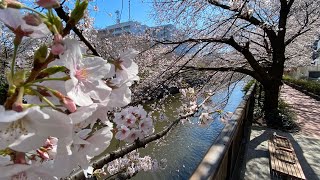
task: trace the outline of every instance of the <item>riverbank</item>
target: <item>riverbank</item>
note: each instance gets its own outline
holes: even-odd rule
[[[320,103],[314,99],[286,85],[284,85],[281,90],[281,98],[290,106],[291,110],[295,112],[297,116],[297,122],[302,130],[296,133],[287,133],[277,130],[269,128],[264,125],[253,123],[250,129],[250,136],[247,142],[243,159],[243,161],[240,173],[240,179],[249,180],[271,179],[270,172],[268,141],[274,132],[280,135],[287,137],[291,142],[301,165],[306,178],[311,180],[320,179],[320,111],[319,113]]]

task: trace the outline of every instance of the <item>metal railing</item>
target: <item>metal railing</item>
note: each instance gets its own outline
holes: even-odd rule
[[[204,157],[199,165],[190,178],[191,180],[208,179],[218,179],[216,180],[232,179],[236,166],[239,156],[240,149],[243,144],[242,142],[247,133],[247,124],[252,118],[254,103],[254,97],[255,85],[252,85],[235,111],[234,114],[228,122]]]

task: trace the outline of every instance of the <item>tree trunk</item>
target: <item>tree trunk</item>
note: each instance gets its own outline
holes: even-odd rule
[[[271,86],[269,87],[264,87],[265,91],[265,95],[264,108],[266,112],[271,112],[277,109],[278,107],[279,90],[279,86]]]
[[[278,105],[280,88],[281,84],[275,82],[271,83],[267,83],[269,84],[264,86],[265,95],[264,104],[265,118],[268,124],[271,125],[275,125],[279,123],[280,122],[275,122],[277,121],[278,111]]]

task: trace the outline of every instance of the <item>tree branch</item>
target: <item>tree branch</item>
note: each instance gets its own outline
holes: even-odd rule
[[[261,77],[257,75],[256,72],[245,68],[239,67],[196,67],[190,66],[186,66],[182,68],[188,70],[205,71],[221,71],[226,72],[230,71],[242,73],[250,76],[254,78],[260,82],[262,79],[259,78]]]
[[[289,45],[292,41],[301,35],[311,30],[310,28],[307,29],[303,31],[302,32],[303,28],[301,28],[296,34],[291,37],[285,42],[285,46]]]
[[[181,44],[191,42],[201,43],[205,42],[209,43],[214,42],[227,44],[231,46],[243,55],[246,59],[250,65],[257,73],[261,77],[266,77],[264,78],[258,78],[261,79],[269,79],[269,76],[264,69],[264,68],[261,67],[247,47],[244,47],[240,45],[231,37],[232,38],[214,38],[200,39],[196,39],[190,38],[182,41],[176,42],[169,41],[163,42],[156,41],[159,43],[166,44]]]
[[[59,8],[55,8],[55,10],[57,14],[60,18],[66,22],[66,28],[64,30],[63,34],[68,34],[70,32],[71,28],[80,39],[81,41],[85,43],[85,44],[91,51],[95,56],[100,56],[100,55],[96,50],[90,43],[82,34],[77,27],[73,26],[75,27],[69,26],[71,25],[67,23],[69,19],[69,17],[63,9],[61,5]]]
[[[139,148],[143,147],[147,144],[161,138],[167,134],[172,128],[180,122],[180,120],[190,117],[194,115],[198,112],[200,108],[212,95],[210,95],[201,102],[197,107],[195,111],[187,114],[183,116],[181,116],[170,124],[167,128],[156,134],[149,136],[142,140],[137,140],[132,144],[124,148],[114,151],[99,159],[95,161],[91,164],[94,169],[100,169],[106,164],[131,152]],[[82,169],[79,170],[68,177],[65,179],[75,179],[73,180],[81,179],[85,179],[85,177]]]
[[[304,29],[308,26],[309,22],[309,18],[310,14],[309,15],[308,10],[306,10],[306,13],[304,23],[300,29],[298,30],[299,31],[287,40],[285,42],[285,46],[289,45],[292,41],[301,35],[311,30],[311,28]],[[309,23],[311,24],[315,21],[311,22]],[[289,3],[291,3],[290,1]]]
[[[266,32],[267,35],[269,39],[272,44],[277,43],[274,41],[277,36],[275,32],[274,32],[270,26],[259,20],[253,16],[249,16],[247,13],[241,14],[238,9],[232,9],[230,6],[222,4],[216,0],[208,0],[209,3],[213,5],[221,8],[227,10],[234,12],[239,13],[238,16],[239,18],[244,20],[254,25],[259,27]]]

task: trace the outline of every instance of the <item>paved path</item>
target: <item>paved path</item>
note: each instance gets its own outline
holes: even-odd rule
[[[270,174],[270,170],[268,146],[268,140],[273,133],[273,132],[277,132],[277,134],[285,136],[289,138],[294,148],[300,163],[307,179],[312,180],[320,179],[320,102],[315,100],[292,88],[286,85],[284,85],[281,90],[281,98],[286,101],[297,115],[297,120],[301,128],[301,131],[297,133],[286,133],[276,130],[254,124],[251,126],[250,140],[246,146],[246,152],[244,156],[244,161],[241,173],[241,179],[250,180],[266,180],[271,179]]]
[[[281,89],[281,97],[286,103],[290,105],[291,109],[294,111],[297,116],[297,121],[301,129],[300,133],[304,135],[319,139],[320,137],[320,102],[310,97],[299,91],[294,89],[287,85],[283,85]]]

